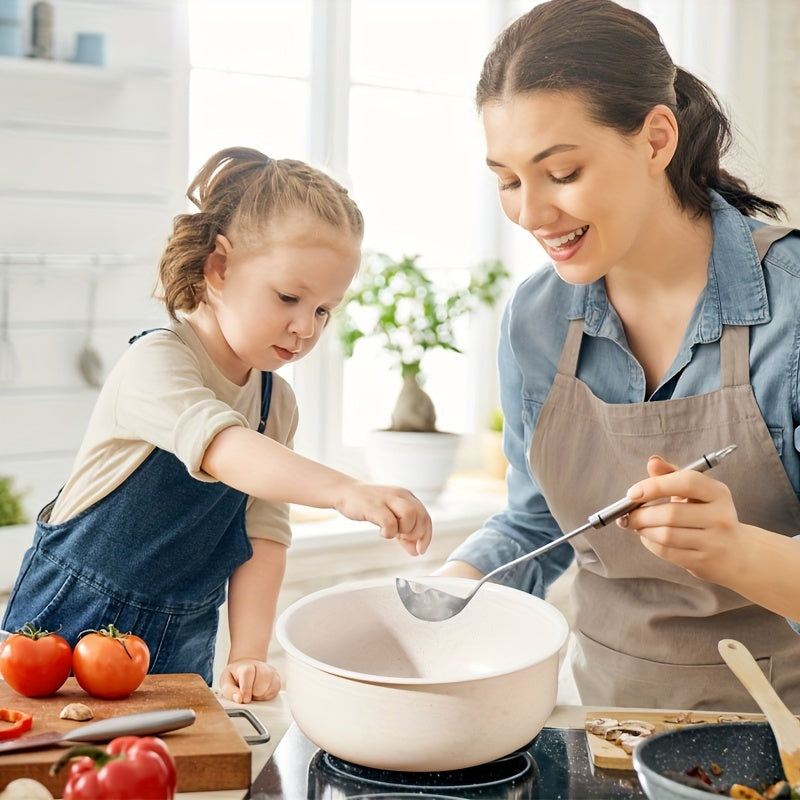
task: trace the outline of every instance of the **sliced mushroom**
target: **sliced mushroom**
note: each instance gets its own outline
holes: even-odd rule
[[[622,733],[617,742],[627,754],[631,754],[634,748],[642,741],[647,738],[647,734],[643,735],[639,734],[640,735],[629,733]]]
[[[619,725],[618,720],[612,718],[601,717],[592,719],[586,721],[586,730],[593,734],[605,737],[607,732],[613,728]]]
[[[639,734],[644,733],[649,734],[655,732],[655,725],[646,721],[634,719],[628,719],[619,723],[620,727],[626,732],[634,732]]]
[[[82,703],[76,703],[70,703],[63,708],[59,714],[60,718],[78,721],[86,721],[93,718],[93,713],[90,707]]]

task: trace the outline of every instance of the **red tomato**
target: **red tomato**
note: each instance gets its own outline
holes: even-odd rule
[[[34,627],[32,623],[26,623],[19,631],[9,636],[0,649],[0,673],[8,684],[17,692],[28,697],[39,697],[53,694],[63,685],[70,673],[72,662],[72,650],[68,642],[62,637],[54,633]]]
[[[100,698],[113,699],[126,697],[139,687],[148,671],[150,656],[148,647],[144,640],[131,633],[122,633],[111,623],[105,628],[95,631],[87,631],[82,634],[74,649],[73,656],[73,671],[78,684],[89,694]]]

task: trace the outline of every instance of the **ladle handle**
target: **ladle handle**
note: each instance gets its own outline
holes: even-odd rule
[[[759,667],[749,650],[741,643],[732,639],[721,639],[717,646],[723,659],[764,713],[771,727],[776,740],[787,781],[793,787],[800,785],[800,721],[791,712],[782,701]]]

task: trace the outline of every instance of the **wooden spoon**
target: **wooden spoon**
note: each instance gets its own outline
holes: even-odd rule
[[[800,785],[800,722],[783,703],[759,667],[749,650],[741,643],[732,639],[719,640],[718,647],[721,656],[764,713],[770,725],[778,746],[781,762],[789,785],[794,788]]]

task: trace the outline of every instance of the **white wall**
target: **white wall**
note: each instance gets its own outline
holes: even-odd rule
[[[94,340],[107,366],[124,350],[129,335],[162,319],[160,308],[148,298],[155,279],[156,262],[174,214],[183,209],[187,170],[188,51],[185,0],[55,0],[56,62],[0,57],[0,299],[5,274],[10,286],[10,338],[20,367],[12,381],[0,381],[0,474],[12,474],[24,490],[27,510],[32,517],[64,481],[96,396],[77,371],[76,358],[85,341],[91,280],[97,276],[97,323]],[[655,19],[675,59],[708,80],[731,106],[744,136],[740,163],[755,176],[754,187],[782,200],[796,223],[800,217],[800,1],[786,0],[624,0]],[[100,31],[106,34],[107,67],[99,68],[69,64],[77,31]],[[530,238],[508,225],[502,229],[509,242],[509,262],[537,265]],[[23,0],[26,38],[32,0]],[[79,255],[67,264],[53,254]]]
[[[66,477],[97,393],[78,372],[77,357],[87,338],[92,283],[96,284],[96,320],[92,340],[106,368],[115,362],[131,335],[162,320],[161,308],[150,298],[158,259],[174,215],[183,209],[187,170],[188,50],[184,0],[56,0],[54,4],[54,61],[0,57],[0,300],[4,284],[9,294],[8,338],[17,364],[12,376],[0,369],[0,474],[11,474],[26,492],[25,505],[31,518],[52,497]],[[98,67],[70,63],[78,31],[102,32],[106,39],[106,66]],[[27,42],[32,3],[23,4]]]

